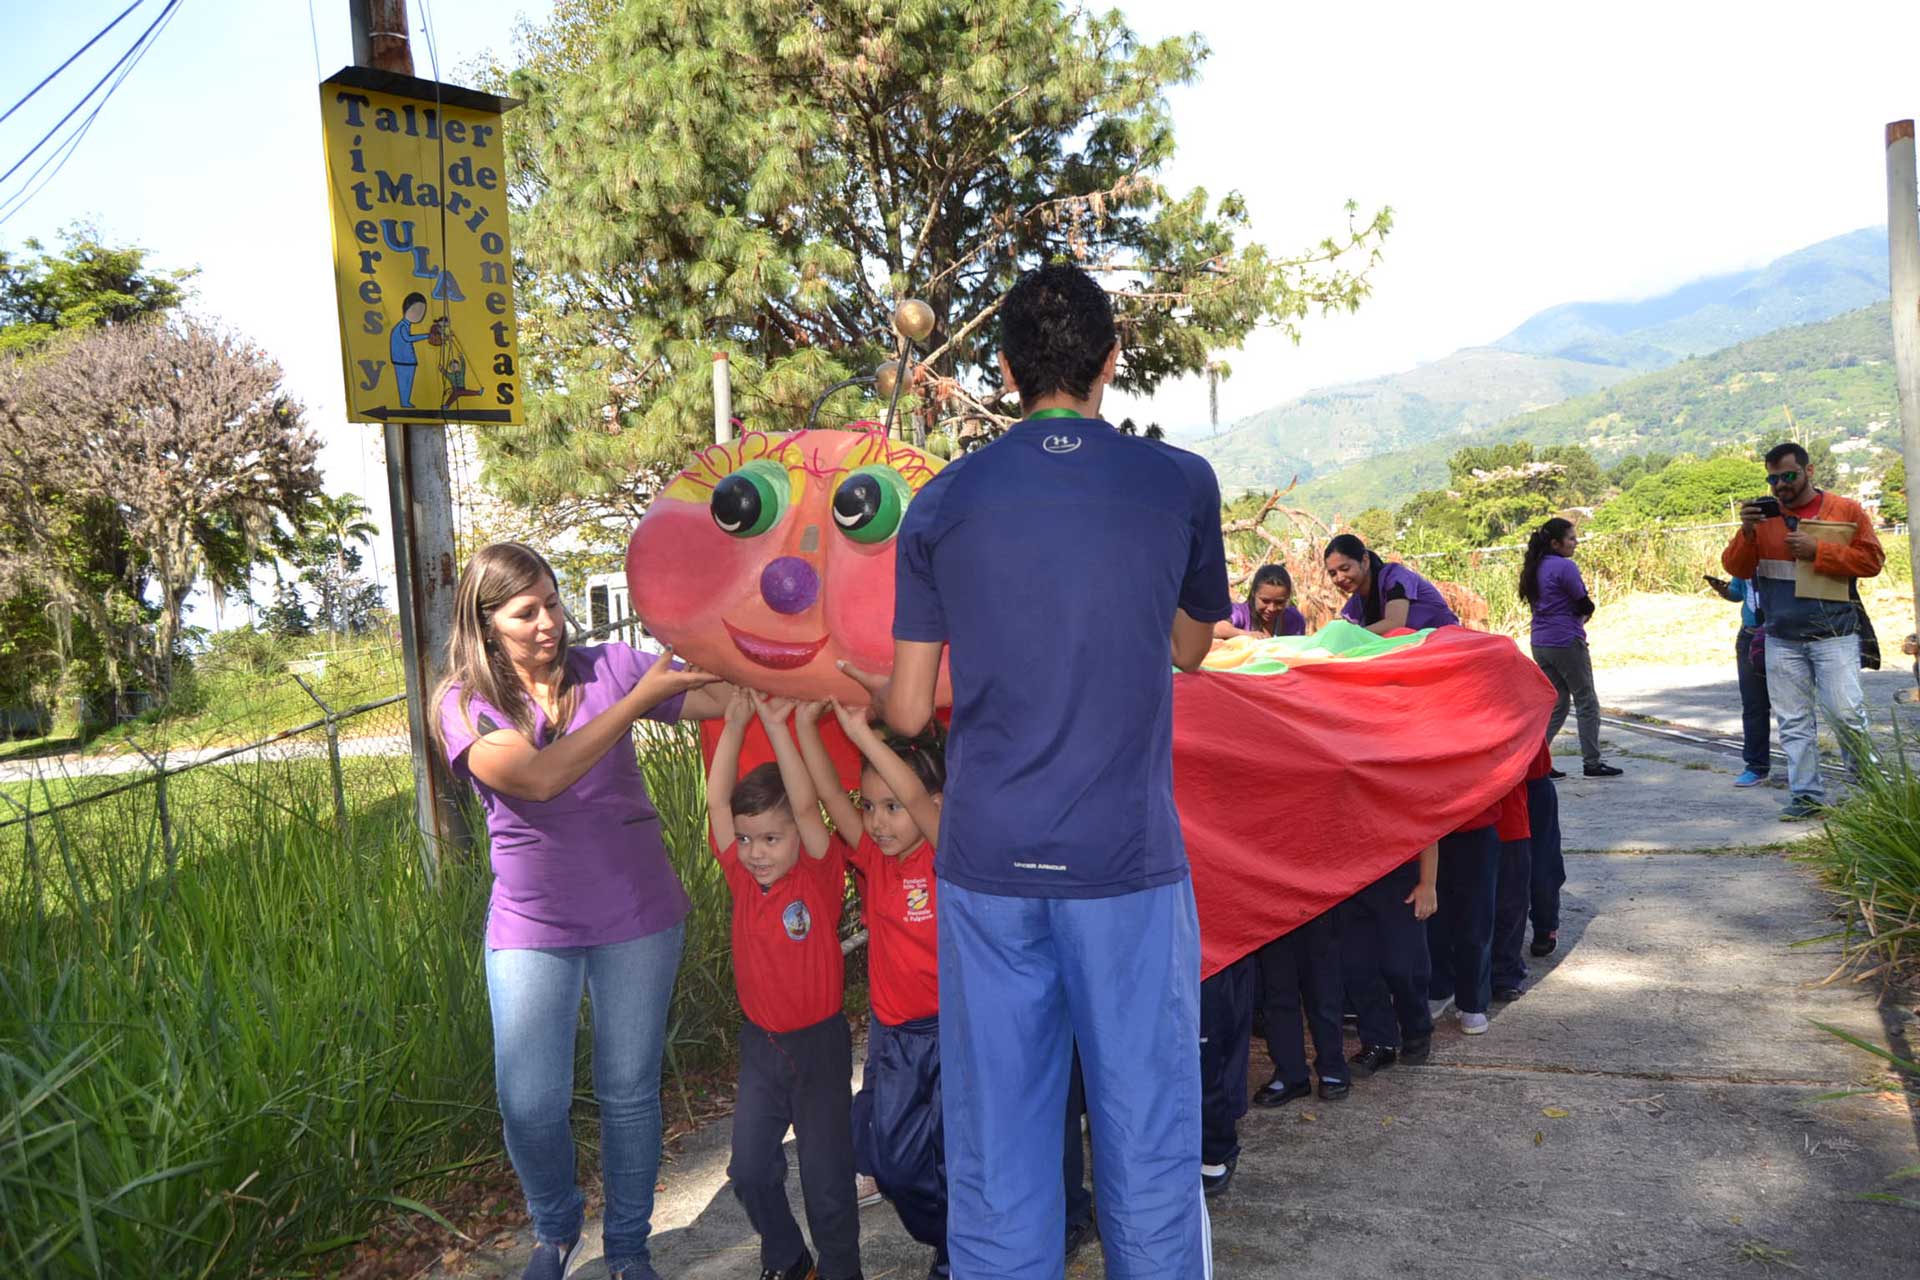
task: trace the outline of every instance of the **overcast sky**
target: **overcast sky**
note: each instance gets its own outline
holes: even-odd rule
[[[1584,3],[1304,5],[1221,0],[1133,0],[1123,6],[1145,39],[1198,29],[1214,49],[1199,83],[1172,94],[1180,150],[1167,181],[1248,196],[1256,237],[1278,252],[1299,248],[1342,226],[1342,202],[1394,206],[1397,226],[1361,313],[1311,323],[1299,348],[1267,333],[1227,356],[1236,374],[1221,390],[1223,424],[1318,385],[1396,371],[1499,336],[1535,311],[1564,301],[1645,295],[1704,274],[1743,267],[1885,218],[1883,124],[1920,113],[1920,4]],[[369,444],[373,428],[344,424],[314,82],[350,60],[345,3],[295,0],[187,0],[52,183],[0,225],[0,247],[87,218],[112,241],[137,240],[163,264],[199,266],[195,305],[249,333],[275,354],[324,437],[329,489],[358,491],[384,517],[383,483]],[[131,0],[0,0],[7,52],[0,95],[8,106]],[[11,164],[116,58],[165,3],[147,0],[101,44],[0,127],[0,167]],[[432,13],[443,75],[485,49],[507,50],[515,15],[545,16],[545,0],[440,0]],[[1132,413],[1176,427],[1205,423],[1205,385],[1175,385]],[[0,185],[0,201],[13,196],[38,159]],[[415,35],[419,74],[430,75],[427,42]]]

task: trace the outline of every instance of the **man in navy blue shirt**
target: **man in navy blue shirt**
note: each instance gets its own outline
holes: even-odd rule
[[[1207,654],[1213,624],[1230,615],[1217,482],[1205,460],[1157,441],[1123,436],[1097,416],[1120,351],[1110,306],[1102,289],[1079,269],[1059,264],[1027,274],[1003,300],[1001,374],[1019,393],[1026,417],[998,441],[947,466],[915,496],[903,521],[896,551],[895,667],[890,682],[869,684],[889,724],[911,735],[930,719],[942,650],[949,649],[954,705],[938,855],[943,1099],[949,1197],[949,1248],[955,1277],[1056,1279],[1064,1273],[1060,1117],[1077,1038],[1093,1132],[1096,1194],[1109,1276],[1191,1279],[1211,1274],[1200,1179],[1199,934],[1171,778],[1172,667],[1193,670]]]

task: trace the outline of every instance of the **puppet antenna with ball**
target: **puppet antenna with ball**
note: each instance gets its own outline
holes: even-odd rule
[[[875,372],[875,387],[881,394],[889,397],[889,407],[883,423],[883,432],[890,435],[899,397],[904,385],[912,381],[912,357],[915,344],[926,340],[935,328],[936,318],[931,306],[920,299],[908,298],[897,303],[893,315],[893,325],[901,340],[900,354],[896,359],[882,364]],[[924,424],[916,420],[915,429],[915,444],[922,447],[926,444]]]

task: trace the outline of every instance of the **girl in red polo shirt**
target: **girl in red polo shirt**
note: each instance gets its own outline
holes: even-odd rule
[[[937,738],[926,735],[913,740],[883,739],[862,714],[835,703],[830,704],[845,733],[864,758],[858,806],[842,789],[817,727],[824,703],[804,704],[796,720],[800,749],[837,832],[862,835],[849,859],[858,879],[869,938],[869,971],[872,1018],[862,1090],[853,1103],[854,1142],[859,1155],[913,1238],[936,1249],[930,1276],[947,1276],[947,1209],[942,1132],[938,1024],[939,1007],[934,859],[945,778],[944,752]]]

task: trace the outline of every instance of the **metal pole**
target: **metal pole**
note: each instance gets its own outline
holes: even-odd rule
[[[715,443],[725,443],[733,439],[732,418],[732,404],[729,357],[727,351],[715,352],[713,359],[714,434]]]
[[[1915,521],[1912,503],[1916,471],[1920,469],[1920,217],[1916,186],[1915,125],[1910,119],[1888,123],[1885,132],[1888,193],[1892,334],[1909,508],[1910,587],[1915,591],[1915,630],[1920,633],[1920,521]],[[1920,682],[1920,662],[1916,662],[1916,679]]]
[[[457,573],[452,496],[444,427],[437,424],[386,423],[384,430],[396,587],[396,612],[400,625],[418,825],[424,837],[423,861],[429,883],[434,882],[442,849],[464,850],[471,845],[457,783],[433,748],[427,731],[430,696],[449,637]],[[406,75],[414,74],[405,0],[348,0],[356,64]]]

